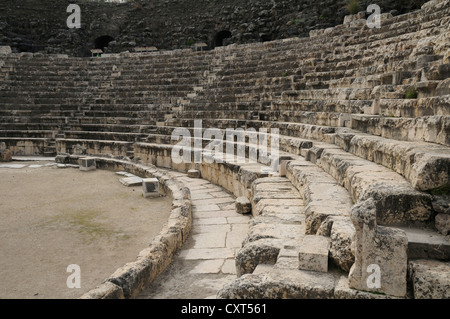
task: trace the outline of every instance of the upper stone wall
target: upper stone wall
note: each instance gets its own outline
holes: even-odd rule
[[[0,5],[0,45],[10,45],[14,52],[25,52],[62,53],[78,56],[90,56],[89,49],[95,48],[95,39],[105,35],[114,39],[107,48],[107,52],[119,52],[132,49],[137,46],[154,46],[160,49],[173,49],[190,47],[194,42],[206,42],[211,48],[217,45],[216,36],[221,31],[230,31],[231,37],[223,40],[224,45],[231,43],[247,43],[309,35],[310,30],[326,28],[342,23],[345,15],[349,14],[345,0],[334,1],[328,0],[280,0],[274,1],[242,0],[138,0],[125,3],[109,3],[87,0],[1,0]],[[381,0],[376,2],[384,12],[389,12],[395,15],[418,9],[427,0],[403,0],[399,1]],[[69,29],[65,23],[69,15],[66,11],[68,4],[78,4],[81,9],[81,29]],[[359,10],[364,10],[374,0],[360,0]]]

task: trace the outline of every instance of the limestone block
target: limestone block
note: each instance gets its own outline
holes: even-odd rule
[[[278,172],[280,177],[285,177],[286,175],[286,167],[288,162],[289,164],[289,161],[281,161],[279,167],[279,172]]]
[[[159,182],[157,178],[144,178],[146,179],[142,179],[142,189],[144,198],[151,197],[157,197],[160,195],[159,192]]]
[[[299,257],[299,270],[308,270],[322,272],[328,272],[328,258],[330,242],[329,238],[322,236],[306,235],[303,239],[302,243],[300,246],[298,257]]]
[[[279,253],[283,246],[283,240],[279,239],[268,238],[264,238],[252,242],[246,245],[241,249],[237,253],[235,259],[237,276],[239,277],[243,275],[248,273],[252,273],[259,264],[270,264],[272,265],[276,263]]]
[[[194,178],[200,178],[201,176],[201,174],[199,170],[197,170],[191,169],[193,170],[188,170],[187,175],[189,176],[187,177]]]
[[[376,292],[399,297],[404,297],[406,293],[407,258],[408,240],[405,232],[399,229],[377,226],[376,211],[375,203],[372,198],[352,207],[351,218],[355,228],[354,247],[355,262],[350,270],[349,279],[349,286],[355,289]]]
[[[443,63],[447,64],[450,63],[450,50],[447,50],[447,51],[444,56],[443,61]]]
[[[140,186],[142,185],[142,178],[141,178],[137,176],[131,176],[129,177],[125,177],[120,179],[119,182],[123,184],[123,185],[127,187]]]
[[[291,269],[280,269],[264,267],[265,272],[254,274],[248,274],[241,277],[224,286],[217,294],[217,298],[222,299],[247,299],[251,298],[262,299],[329,299],[333,297],[334,285],[334,278],[331,274]]]
[[[349,272],[351,267],[353,264],[355,259],[353,254],[351,250],[352,239],[355,233],[355,229],[349,218],[335,218],[331,230],[330,239],[331,237],[330,256],[331,260],[343,270]]]
[[[7,144],[3,143],[2,144],[0,147],[0,162],[11,162],[12,160],[12,154],[11,150],[7,149],[6,150],[6,145]]]
[[[82,171],[89,171],[96,170],[96,159],[91,157],[85,157],[79,159],[79,169]]]
[[[252,206],[250,201],[245,197],[238,197],[235,202],[236,210],[237,213],[242,214],[247,214],[251,213],[251,208]]]
[[[10,46],[0,46],[0,54],[11,54],[12,51]]]
[[[441,213],[435,216],[435,226],[438,231],[445,236],[450,234],[450,215]]]
[[[442,198],[438,198],[432,202],[433,209],[438,213],[446,214],[450,214],[450,198],[448,197],[440,197]]]
[[[450,263],[446,263],[433,260],[414,260],[409,262],[408,269],[408,273],[413,289],[414,299],[450,299]]]

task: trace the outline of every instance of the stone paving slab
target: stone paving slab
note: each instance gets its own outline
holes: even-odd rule
[[[135,176],[133,177],[129,177],[121,178],[119,181],[125,186],[129,187],[133,186],[137,186],[142,185],[142,178]]]
[[[160,282],[156,288],[150,286],[148,290],[142,292],[138,298],[154,298],[175,296],[180,298],[180,294],[185,294],[187,299],[193,295],[202,294],[201,298],[215,298],[217,291],[226,284],[237,278],[236,274],[235,255],[242,246],[242,242],[246,238],[249,228],[250,216],[244,216],[236,212],[235,205],[235,197],[220,187],[212,184],[206,180],[178,175],[180,180],[191,190],[193,225],[190,235],[170,266],[171,272],[165,279],[163,274],[155,282]],[[190,285],[180,292],[179,285]]]
[[[218,259],[222,258],[225,259],[234,257],[234,249],[226,248],[194,248],[192,249],[182,250],[179,256],[179,258],[183,259],[192,260],[214,259]]]

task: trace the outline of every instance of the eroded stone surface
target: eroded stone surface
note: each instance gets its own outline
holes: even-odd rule
[[[414,260],[409,262],[409,276],[412,282],[413,288],[414,298],[419,299],[450,299],[450,263],[446,263],[432,260]]]
[[[351,216],[355,228],[354,249],[355,262],[350,270],[349,279],[349,286],[355,289],[382,293],[403,298],[406,294],[406,281],[408,240],[405,232],[399,229],[377,226],[375,202],[372,200],[368,200],[357,205],[353,208]]]

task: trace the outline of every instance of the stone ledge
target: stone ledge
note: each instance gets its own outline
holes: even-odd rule
[[[334,292],[334,278],[331,274],[308,271],[285,269],[280,269],[265,267],[264,270],[271,269],[266,272],[262,271],[257,274],[248,274],[241,277],[229,284],[223,287],[217,294],[217,298],[222,299],[329,299],[333,298]]]

